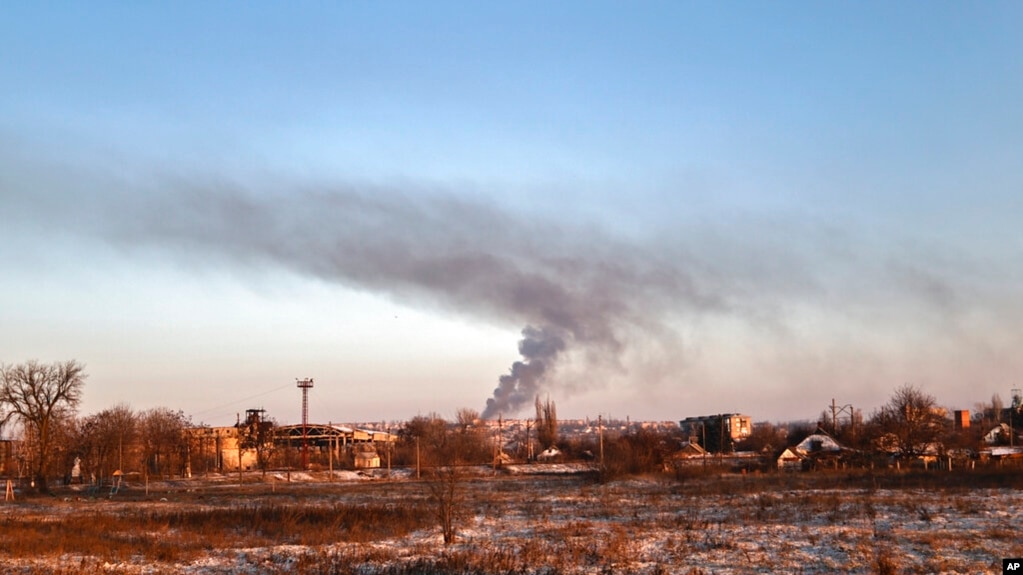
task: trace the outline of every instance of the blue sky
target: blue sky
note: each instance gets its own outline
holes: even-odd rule
[[[282,422],[299,418],[295,377],[315,377],[311,417],[343,421],[392,420],[435,411],[450,417],[460,406],[483,410],[492,396],[509,416],[534,392],[550,393],[563,416],[608,415],[652,420],[737,410],[767,420],[814,418],[832,398],[870,412],[902,383],[915,383],[949,407],[967,408],[1018,386],[1023,242],[1017,230],[1023,218],[1023,64],[1017,3],[554,3],[358,3],[335,4],[4,4],[0,45],[0,231],[0,361],[78,359],[88,365],[85,413],[125,402],[139,409],[168,405],[211,423],[225,423],[247,407],[265,407]],[[543,367],[535,380],[515,380],[494,394],[515,360]]]

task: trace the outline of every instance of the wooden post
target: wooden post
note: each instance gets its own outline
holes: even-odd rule
[[[497,471],[498,451],[498,439],[495,434],[493,442],[493,449],[492,472],[495,476]]]
[[[527,462],[532,463],[534,458],[533,452],[533,448],[531,430],[531,426],[532,420],[528,419],[526,421],[526,428],[527,450],[526,456]]]
[[[14,501],[15,499],[13,488],[13,483],[11,479],[7,479],[6,484],[6,488],[5,501]]]

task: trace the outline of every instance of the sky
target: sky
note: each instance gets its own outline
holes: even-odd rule
[[[560,417],[666,420],[723,412],[744,412],[758,421],[814,420],[833,400],[870,414],[904,383],[917,386],[948,408],[967,409],[1022,386],[1023,158],[1023,6],[1016,2],[638,2],[524,2],[452,3],[441,2],[237,3],[6,2],[0,17],[0,362],[79,360],[89,374],[80,411],[88,415],[119,404],[180,409],[196,423],[228,425],[247,408],[263,408],[280,423],[301,422],[300,378],[314,378],[308,413],[311,421],[377,422],[473,408],[488,417],[529,416],[536,395],[554,400]]]

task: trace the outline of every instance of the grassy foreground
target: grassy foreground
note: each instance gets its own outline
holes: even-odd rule
[[[988,472],[875,474],[870,473],[656,476],[599,482],[591,475],[472,476],[459,479],[454,506],[458,536],[453,545],[443,545],[437,522],[437,500],[428,482],[407,479],[390,481],[271,483],[256,481],[240,485],[195,479],[153,486],[149,493],[132,487],[113,497],[90,498],[75,490],[58,490],[54,497],[22,499],[0,506],[0,568],[11,573],[269,573],[372,574],[567,573],[969,573],[998,572],[1002,557],[1019,556],[1023,542],[1017,528],[1023,515],[1016,504],[1023,478],[1018,472]]]

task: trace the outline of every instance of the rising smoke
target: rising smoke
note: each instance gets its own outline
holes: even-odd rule
[[[953,344],[989,349],[987,341],[974,342],[957,324],[969,311],[954,273],[965,266],[943,260],[931,265],[918,254],[856,252],[855,246],[870,245],[846,231],[812,221],[732,218],[723,224],[702,226],[691,220],[683,232],[634,236],[616,235],[603,228],[541,218],[465,197],[418,190],[338,185],[301,187],[287,181],[272,191],[205,178],[143,178],[141,183],[66,167],[34,166],[7,150],[0,153],[0,210],[24,237],[62,236],[99,238],[120,250],[172,259],[186,265],[276,267],[331,282],[498,323],[524,326],[518,351],[521,356],[498,381],[483,416],[514,415],[540,391],[585,390],[599,379],[594,374],[633,372],[674,381],[686,362],[682,340],[688,329],[711,316],[741,331],[751,325],[770,335],[767,361],[781,361],[783,376],[806,379],[806,373],[843,373],[865,363],[853,354],[849,363],[830,368],[828,359],[790,355],[785,343],[792,322],[785,315],[803,313],[804,325],[832,327],[839,342],[858,341],[850,328],[927,326],[911,333],[920,349],[927,349],[928,334],[939,332],[957,337]],[[587,375],[567,380],[569,366]],[[820,357],[841,356],[843,349],[823,351]]]
[[[518,351],[522,358],[501,377],[482,415],[512,414],[529,405],[536,392],[545,386],[566,389],[550,378],[566,355],[575,356],[594,370],[604,367],[621,368],[621,354],[645,334],[671,334],[670,313],[720,306],[719,298],[704,296],[683,266],[684,257],[673,258],[590,227],[575,228],[499,209],[493,204],[433,193],[410,194],[388,189],[323,188],[269,192],[224,184],[214,186],[179,180],[137,193],[112,185],[85,204],[73,197],[30,201],[53,216],[53,206],[67,226],[115,245],[171,257],[187,265],[276,266],[352,287],[490,320],[525,325]]]
[[[519,343],[519,351],[525,361],[513,362],[510,373],[500,376],[498,387],[494,390],[492,398],[487,400],[486,407],[481,415],[482,419],[490,419],[503,413],[512,413],[529,402],[538,391],[541,383],[549,368],[555,364],[559,353],[564,351],[566,345],[564,339],[550,330],[528,326],[522,332],[523,338]]]
[[[718,298],[703,296],[682,266],[684,259],[664,260],[663,254],[624,242],[593,229],[576,230],[501,211],[492,205],[439,195],[412,196],[390,191],[367,192],[338,189],[260,195],[241,190],[192,188],[188,193],[166,196],[166,205],[141,204],[134,207],[135,213],[105,231],[114,242],[151,246],[189,255],[211,252],[234,261],[266,261],[339,283],[488,318],[525,324],[518,350],[523,360],[514,362],[508,374],[500,376],[492,398],[488,400],[482,417],[513,414],[529,405],[537,391],[548,386],[563,390],[551,377],[565,354],[581,355],[592,371],[609,366],[620,367],[621,354],[638,338],[658,332],[661,337],[672,332],[666,321],[675,312],[719,307]]]

